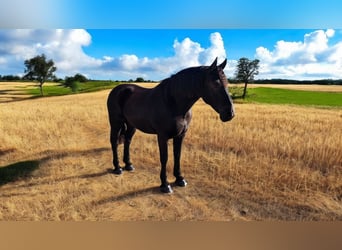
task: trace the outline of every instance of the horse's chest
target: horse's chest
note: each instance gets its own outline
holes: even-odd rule
[[[174,137],[185,134],[187,131],[189,127],[191,119],[191,112],[190,114],[184,117],[175,117],[175,118],[171,127],[170,133],[170,137]]]
[[[188,129],[189,125],[189,124],[186,120],[182,120],[179,124],[178,122],[177,131],[178,132],[177,135],[180,135],[186,133]]]

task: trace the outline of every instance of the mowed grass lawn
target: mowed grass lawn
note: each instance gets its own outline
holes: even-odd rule
[[[90,81],[82,83],[78,83],[77,93],[82,93],[98,91],[113,88],[119,84],[121,84],[119,82],[109,81]],[[63,86],[63,85],[55,83],[48,83],[43,85],[43,91],[45,96],[56,96],[72,94],[73,93],[71,88]],[[40,91],[38,87],[39,86],[35,87],[32,87],[26,90],[26,93],[30,95],[36,96],[40,97]]]
[[[247,96],[247,101],[250,102],[264,103],[275,104],[287,104],[304,105],[338,107],[342,107],[342,92],[334,92],[312,91],[297,90],[289,89],[285,89],[265,87],[257,87],[248,89]]]

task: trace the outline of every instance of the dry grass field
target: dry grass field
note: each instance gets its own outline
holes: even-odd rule
[[[236,104],[236,116],[230,123],[221,123],[215,111],[200,101],[193,107],[193,120],[185,140],[182,157],[182,169],[189,185],[185,188],[175,187],[172,195],[159,194],[159,156],[156,137],[137,132],[132,143],[132,161],[136,168],[135,172],[116,176],[110,173],[112,156],[109,141],[109,126],[107,116],[106,101],[109,90],[94,93],[34,99],[16,102],[0,103],[0,216],[0,220],[13,221],[79,221],[83,220],[96,221],[194,221],[269,220],[342,220],[342,110],[280,105]],[[170,181],[172,181],[172,143],[170,143],[170,154],[168,168]]]
[[[16,101],[24,99],[28,97],[30,97],[26,95],[23,95],[23,91],[28,88],[34,85],[33,83],[13,82],[0,82],[0,101],[1,103],[4,102]]]

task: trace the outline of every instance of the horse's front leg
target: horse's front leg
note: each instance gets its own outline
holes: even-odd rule
[[[168,156],[168,147],[167,143],[168,139],[166,137],[159,135],[158,136],[158,143],[160,155],[161,170],[160,174],[160,178],[161,182],[160,191],[164,193],[172,193],[173,191],[170,185],[167,180],[166,168],[167,164]]]
[[[174,162],[174,172],[173,172],[176,179],[175,183],[177,186],[184,187],[188,184],[187,183],[183,176],[181,175],[180,164],[181,152],[182,144],[185,134],[182,135],[177,137],[176,136],[173,140],[173,144]]]

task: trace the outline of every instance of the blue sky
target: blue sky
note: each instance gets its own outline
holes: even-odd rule
[[[341,28],[340,13],[342,5],[341,0],[265,0],[181,0],[132,0],[128,1],[116,0],[33,0],[29,1],[19,0],[2,0],[0,4],[1,9],[0,26],[10,28],[129,28],[237,28]]]
[[[0,18],[0,74],[23,74],[23,61],[39,53],[44,53],[56,62],[58,77],[80,73],[94,79],[117,79],[122,80],[139,77],[155,80],[160,80],[185,67],[210,63],[217,56],[221,60],[228,58],[227,76],[233,77],[237,59],[241,57],[256,58],[262,62],[258,78],[284,78],[297,79],[342,78],[342,34],[340,14],[342,7],[342,1],[338,0],[313,1],[305,0],[252,1],[226,0],[159,0],[129,1],[33,0],[29,2],[17,0],[3,0],[0,4],[2,11]],[[27,12],[27,8],[34,9],[41,14]]]

